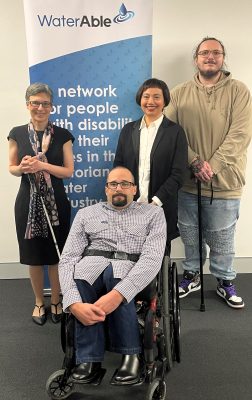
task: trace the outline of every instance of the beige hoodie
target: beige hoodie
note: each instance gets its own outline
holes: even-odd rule
[[[184,128],[188,142],[188,157],[189,165],[196,156],[209,162],[214,173],[212,183],[202,184],[202,195],[211,197],[212,193],[214,198],[240,198],[245,181],[246,155],[252,132],[252,115],[251,96],[249,90],[242,82],[232,79],[229,72],[224,72],[218,82],[213,87],[206,87],[201,84],[196,74],[193,79],[177,86],[171,91],[171,101],[165,112],[166,116],[171,120],[179,124]],[[197,193],[196,184],[189,167],[183,190],[190,193]]]

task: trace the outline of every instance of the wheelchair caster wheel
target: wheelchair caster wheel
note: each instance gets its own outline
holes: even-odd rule
[[[165,400],[166,398],[166,385],[165,381],[157,378],[155,378],[151,384],[149,386],[146,397],[146,400]]]
[[[46,389],[47,393],[51,399],[55,400],[66,399],[71,393],[73,389],[74,383],[69,380],[69,378],[66,382],[63,378],[65,371],[64,369],[56,371],[48,378],[48,379],[46,383]]]

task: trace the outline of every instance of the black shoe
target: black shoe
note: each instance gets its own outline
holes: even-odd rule
[[[196,272],[184,271],[183,278],[179,284],[179,298],[181,298],[186,297],[189,293],[200,290],[201,289],[201,285],[200,276],[198,272]]]
[[[47,319],[46,314],[40,315],[42,307],[43,308],[44,308],[44,304],[40,306],[39,306],[35,304],[35,308],[36,306],[39,310],[39,316],[32,316],[32,318],[33,322],[41,326],[44,325]]]
[[[96,376],[98,372],[101,368],[101,362],[88,362],[86,363],[82,363],[78,365],[73,369],[72,376],[74,380],[87,383],[92,381]]]
[[[139,358],[137,354],[133,354],[135,355],[123,355],[121,364],[115,376],[114,377],[115,381],[123,383],[135,383],[139,381],[140,367],[140,363]]]
[[[62,303],[60,302],[59,302],[56,304],[51,303],[51,306],[54,306],[55,308],[56,313],[52,313],[51,311],[51,316],[52,322],[56,324],[60,322],[62,318],[62,311],[61,309],[61,313],[58,313],[58,308],[56,307],[61,306],[62,309]]]
[[[218,280],[217,293],[219,296],[223,298],[230,307],[239,309],[244,307],[245,305],[243,299],[237,295],[236,289],[232,281],[230,281],[222,280],[224,281]]]

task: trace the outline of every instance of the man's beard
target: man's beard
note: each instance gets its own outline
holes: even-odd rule
[[[221,69],[217,70],[203,70],[199,69],[200,75],[205,78],[212,78],[216,76],[218,76],[221,71]]]
[[[123,206],[127,205],[127,196],[125,194],[121,193],[117,193],[112,196],[112,205],[116,207],[125,207]]]

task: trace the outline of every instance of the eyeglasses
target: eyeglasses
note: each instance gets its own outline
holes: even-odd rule
[[[113,182],[108,182],[106,183],[106,187],[110,189],[115,190],[116,190],[119,184],[122,189],[129,189],[130,187],[136,185],[132,182],[125,181],[119,182],[111,181]]]
[[[47,101],[40,102],[38,101],[28,101],[27,103],[31,105],[31,106],[35,108],[39,108],[40,106],[40,104],[43,108],[47,108],[51,107],[52,103]]]
[[[204,50],[200,51],[196,54],[203,57],[208,57],[211,53],[213,56],[214,57],[218,57],[224,54],[222,51],[218,50]]]

